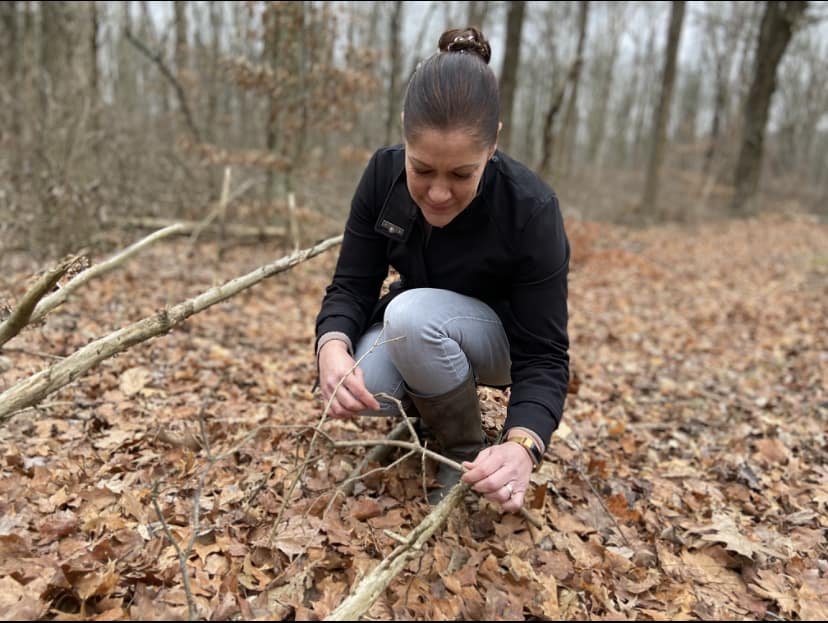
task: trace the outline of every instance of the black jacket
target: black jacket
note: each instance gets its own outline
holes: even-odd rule
[[[522,425],[536,432],[546,444],[560,422],[568,387],[567,280],[570,250],[556,195],[541,179],[520,163],[498,151],[485,167],[478,195],[465,210],[444,227],[427,229],[424,219],[407,191],[403,146],[378,149],[368,164],[353,199],[335,274],[323,300],[316,327],[317,338],[330,330],[346,333],[354,345],[371,324],[381,321],[387,303],[402,290],[423,287],[442,288],[477,298],[490,305],[500,317],[510,342],[512,386],[504,429]],[[401,277],[380,300],[380,290],[391,265]]]

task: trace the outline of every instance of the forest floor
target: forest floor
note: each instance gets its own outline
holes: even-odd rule
[[[826,620],[828,607],[828,226],[808,217],[765,217],[689,227],[665,226],[638,230],[602,224],[569,221],[573,253],[570,289],[572,378],[563,425],[555,434],[541,469],[534,473],[527,506],[543,527],[470,495],[374,604],[366,618],[386,620],[787,619]],[[362,457],[365,448],[334,448],[320,440],[307,456],[324,407],[312,390],[315,374],[312,352],[314,316],[333,269],[337,252],[329,251],[186,320],[180,327],[107,360],[39,404],[0,424],[0,617],[6,619],[185,620],[189,603],[202,619],[317,619],[326,616],[397,544],[386,530],[405,535],[431,511],[423,499],[421,461],[415,456],[371,472],[347,495],[332,495]],[[218,262],[214,246],[177,239],[158,243],[119,269],[87,285],[36,327],[30,327],[0,350],[0,392],[99,337],[284,255],[276,245],[234,248]],[[354,422],[326,421],[322,428],[334,440],[376,439],[393,428],[390,420],[372,418]],[[495,429],[503,419],[508,393],[480,388],[486,423]],[[12,302],[24,292],[32,273],[4,274],[0,293]],[[190,586],[185,587],[174,539],[185,555]],[[312,459],[296,489],[291,486],[305,458]]]

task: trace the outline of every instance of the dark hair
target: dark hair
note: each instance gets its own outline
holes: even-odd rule
[[[491,50],[489,43],[478,29],[470,27],[464,29],[452,29],[444,32],[439,41],[439,52],[431,56],[419,65],[409,81],[403,105],[403,129],[405,137],[410,140],[426,129],[452,130],[461,129],[468,131],[485,146],[493,146],[496,142],[500,118],[498,85],[495,75],[489,65]]]

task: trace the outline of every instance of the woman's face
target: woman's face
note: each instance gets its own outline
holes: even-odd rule
[[[489,148],[481,147],[476,139],[464,130],[445,130],[428,129],[419,133],[414,140],[405,142],[406,157],[405,162],[408,191],[420,209],[426,221],[433,226],[442,227],[448,224],[469,205],[476,195],[479,183],[489,158],[493,155],[496,145]]]

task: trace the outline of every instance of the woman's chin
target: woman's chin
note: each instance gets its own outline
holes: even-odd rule
[[[451,209],[445,210],[438,210],[422,209],[421,207],[421,211],[425,220],[433,227],[443,227],[447,225],[458,216],[461,211]]]

